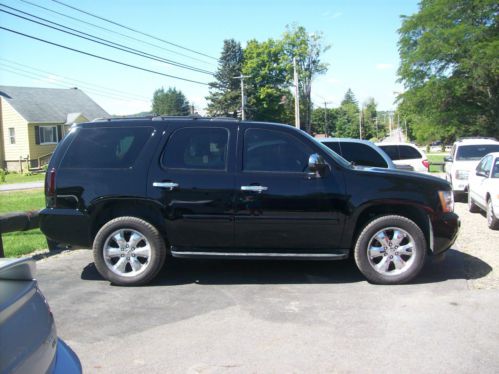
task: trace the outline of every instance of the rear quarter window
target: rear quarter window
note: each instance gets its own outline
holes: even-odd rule
[[[84,169],[107,168],[118,169],[128,168],[132,167],[153,131],[152,127],[121,127],[117,128],[85,128],[79,129],[74,139],[70,145],[61,163],[61,168]]]

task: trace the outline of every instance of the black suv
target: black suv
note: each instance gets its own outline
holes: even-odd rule
[[[438,178],[397,170],[353,166],[331,150],[303,132],[287,125],[220,119],[182,117],[156,117],[144,119],[110,119],[75,125],[57,148],[51,160],[46,179],[46,208],[41,213],[41,229],[49,239],[79,247],[93,247],[95,265],[102,276],[118,285],[141,285],[149,282],[158,274],[168,255],[185,258],[304,259],[333,260],[354,256],[358,267],[370,282],[388,284],[407,282],[419,273],[427,255],[442,253],[452,245],[458,233],[459,219],[453,212],[453,199],[449,183]]]

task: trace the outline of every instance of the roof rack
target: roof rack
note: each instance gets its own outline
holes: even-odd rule
[[[145,120],[160,121],[169,119],[184,120],[210,120],[210,121],[214,120],[237,121],[241,121],[240,119],[232,117],[204,117],[199,115],[181,116],[163,116],[152,114],[153,115],[141,116],[124,116],[120,117],[100,118],[96,118],[91,122],[108,122],[126,120]]]

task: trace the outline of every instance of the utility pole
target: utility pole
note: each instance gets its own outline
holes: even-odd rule
[[[329,128],[327,122],[327,104],[333,103],[331,102],[324,101],[324,130],[326,138],[328,135],[328,130]]]
[[[241,118],[244,122],[245,118],[245,105],[244,86],[244,78],[249,78],[250,76],[241,74],[240,76],[234,77],[232,78],[236,79],[240,79],[241,83]]]
[[[363,140],[362,139],[362,117],[364,108],[362,105],[361,110],[359,113],[359,139]]]
[[[296,64],[296,58],[293,58],[294,76],[295,99],[295,127],[299,129],[300,129],[300,118],[299,97],[299,83]]]

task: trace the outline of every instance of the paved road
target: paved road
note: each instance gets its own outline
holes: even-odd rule
[[[499,290],[475,290],[469,288],[464,265],[472,260],[476,271],[473,276],[479,279],[491,271],[490,266],[478,259],[452,249],[444,260],[428,264],[416,283],[403,286],[375,286],[366,282],[351,261],[333,262],[265,262],[172,260],[153,285],[137,288],[116,287],[101,279],[95,269],[90,251],[82,250],[64,253],[38,262],[39,285],[48,299],[55,316],[60,336],[70,344],[80,357],[86,373],[186,373],[373,372],[400,373],[423,372],[458,373],[499,373]]]
[[[28,189],[43,188],[44,184],[44,181],[37,181],[35,182],[14,183],[10,184],[0,184],[0,191],[6,191],[23,190]]]

